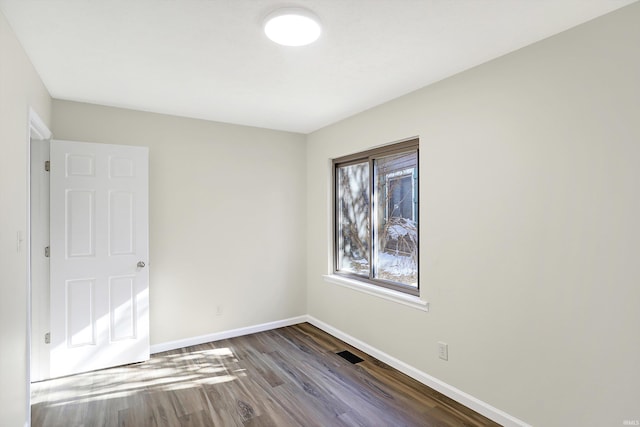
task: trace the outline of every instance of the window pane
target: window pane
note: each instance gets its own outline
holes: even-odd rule
[[[389,178],[387,182],[388,187],[393,191],[390,192],[387,209],[388,216],[394,218],[400,218],[413,219],[413,199],[412,195],[413,189],[413,180],[412,176],[402,175],[403,176]]]
[[[418,181],[417,152],[410,152],[378,158],[374,162],[376,187],[375,191],[374,266],[374,278],[388,280],[417,288],[418,278],[418,225],[417,221],[418,193],[417,185]]]
[[[370,255],[369,250],[370,223],[369,218],[369,166],[368,162],[338,167],[336,171],[337,175],[337,203],[338,263],[337,267],[338,271],[344,271],[369,276]]]

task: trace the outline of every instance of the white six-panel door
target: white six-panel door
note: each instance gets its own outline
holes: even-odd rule
[[[55,377],[147,360],[149,356],[148,249],[148,148],[141,147],[60,141],[51,141],[50,242],[51,277],[50,288],[51,338],[50,369],[51,377]]]

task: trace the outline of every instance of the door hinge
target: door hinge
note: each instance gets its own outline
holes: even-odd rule
[[[48,160],[46,161],[45,162],[45,166],[44,164],[45,170],[45,171],[49,172],[50,170],[50,161]]]
[[[46,258],[50,257],[50,247],[48,246],[46,248],[45,246],[44,252]]]
[[[45,344],[50,344],[50,332],[46,332],[44,336],[44,340]]]

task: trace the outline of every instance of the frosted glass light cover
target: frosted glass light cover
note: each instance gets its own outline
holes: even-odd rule
[[[281,9],[272,13],[265,19],[264,30],[267,37],[276,43],[287,46],[303,46],[312,43],[318,39],[322,31],[319,21],[312,13],[302,9]]]

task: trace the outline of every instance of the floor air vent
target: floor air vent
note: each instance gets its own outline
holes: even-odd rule
[[[356,364],[364,361],[362,359],[356,355],[346,350],[336,353],[336,354],[341,357],[353,364]]]

